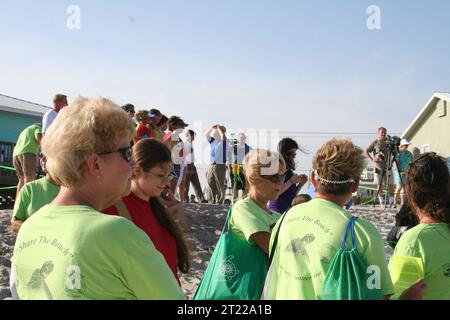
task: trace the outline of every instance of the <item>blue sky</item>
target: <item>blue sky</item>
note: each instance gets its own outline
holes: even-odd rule
[[[448,17],[450,2],[445,0],[371,1],[359,0],[323,1],[258,1],[254,0],[234,1],[98,1],[63,1],[57,0],[19,1],[0,1],[0,93],[48,105],[55,92],[67,93],[70,100],[79,94],[87,96],[103,95],[111,98],[119,104],[130,102],[141,108],[157,107],[168,114],[180,114],[189,122],[201,120],[205,126],[219,122],[231,128],[275,128],[283,131],[374,132],[383,124],[390,132],[402,133],[435,91],[450,91],[450,25]],[[71,3],[81,8],[81,30],[70,30],[65,26],[69,15],[66,10]],[[365,24],[369,16],[366,12],[369,5],[378,5],[381,11],[381,30],[369,30]]]

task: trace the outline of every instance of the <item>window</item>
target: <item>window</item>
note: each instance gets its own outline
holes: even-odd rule
[[[427,145],[422,145],[421,152],[421,153],[425,153],[430,152],[431,149],[429,144],[425,144]]]

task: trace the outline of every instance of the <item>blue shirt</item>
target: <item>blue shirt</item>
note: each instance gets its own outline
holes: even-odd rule
[[[228,154],[227,145],[227,139],[221,140],[216,140],[216,139],[212,137],[208,137],[208,142],[209,142],[211,146],[211,150],[210,159],[211,164],[225,164],[227,161],[227,152]]]

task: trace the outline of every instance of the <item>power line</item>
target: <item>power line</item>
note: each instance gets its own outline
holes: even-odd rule
[[[327,132],[307,131],[280,131],[279,130],[280,134],[297,135],[316,135],[320,136],[327,135],[365,135],[376,136],[376,133],[372,132],[338,132],[340,131],[332,132]],[[398,135],[401,133],[395,132],[393,132],[392,135]]]

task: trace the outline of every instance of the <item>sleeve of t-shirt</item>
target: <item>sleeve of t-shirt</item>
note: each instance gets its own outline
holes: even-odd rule
[[[13,218],[21,221],[25,221],[27,219],[27,215],[28,207],[31,201],[31,196],[29,188],[28,188],[26,184],[21,190],[18,198],[15,202],[13,212]]]
[[[360,225],[365,235],[363,237],[364,239],[362,241],[366,242],[365,251],[361,254],[369,267],[374,266],[378,267],[380,272],[379,277],[381,288],[381,292],[383,296],[394,294],[394,290],[392,282],[389,271],[387,266],[385,249],[384,246],[384,242],[381,237],[377,229],[369,222],[363,219],[358,219],[356,226]],[[373,269],[372,273],[375,275],[374,283],[377,283],[376,274],[377,270]]]
[[[423,278],[425,272],[420,245],[415,241],[408,240],[406,232],[400,239],[396,246],[392,257],[389,262],[389,269],[395,290],[395,294],[394,299],[398,298],[403,291],[408,288],[418,280]]]
[[[173,274],[161,253],[155,247],[151,241],[145,233],[139,229],[130,227],[125,238],[127,242],[124,249],[126,255],[122,265],[122,270],[123,276],[128,287],[139,300],[185,300],[186,298]]]
[[[245,237],[246,241],[251,241],[250,238],[252,235],[258,232],[266,232],[271,233],[270,225],[268,225],[252,212],[251,208],[248,204],[244,204],[235,209],[238,210],[233,210],[232,215],[234,215],[234,221],[235,227],[241,230]]]

